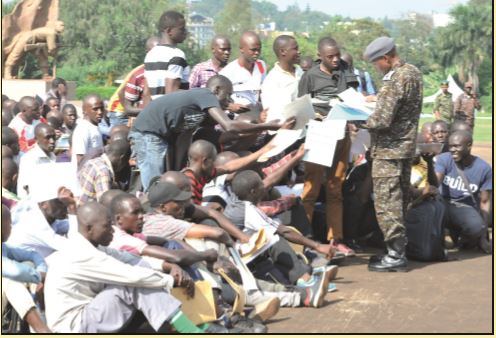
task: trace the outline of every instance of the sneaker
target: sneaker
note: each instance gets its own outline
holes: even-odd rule
[[[353,250],[343,243],[337,242],[335,245],[336,251],[339,252],[343,253],[346,257],[352,257],[356,255],[354,250]]]
[[[329,293],[337,291],[337,287],[335,283],[329,283],[328,285],[327,292]]]
[[[318,308],[322,306],[325,296],[327,292],[328,280],[326,281],[326,273],[322,274],[314,275],[314,279],[313,283],[305,288],[306,296],[303,302],[304,306],[309,307],[313,307]]]
[[[316,268],[313,269],[313,274],[322,273],[327,272],[329,275],[329,281],[333,280],[336,278],[338,271],[339,267],[336,265],[327,265],[329,266],[324,266]]]
[[[254,310],[249,314],[248,318],[257,320],[261,322],[264,322],[271,318],[275,316],[279,310],[280,306],[280,298],[274,297],[259,303],[254,306]]]

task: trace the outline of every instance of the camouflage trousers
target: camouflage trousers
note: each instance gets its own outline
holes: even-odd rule
[[[377,220],[384,237],[385,243],[400,238],[406,238],[406,229],[404,223],[404,217],[409,201],[409,196],[411,169],[411,165],[412,159],[396,159],[392,160],[378,159],[374,159],[372,165],[372,172],[374,199],[374,203]]]

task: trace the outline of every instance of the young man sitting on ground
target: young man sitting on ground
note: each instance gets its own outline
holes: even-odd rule
[[[449,228],[454,242],[463,248],[479,247],[482,251],[488,254],[492,252],[492,245],[488,238],[487,228],[491,212],[492,180],[492,169],[487,163],[478,157],[470,154],[473,140],[471,134],[465,131],[458,131],[451,134],[449,138],[449,153],[444,153],[436,157],[435,168],[438,183],[441,187],[441,193],[446,202]]]

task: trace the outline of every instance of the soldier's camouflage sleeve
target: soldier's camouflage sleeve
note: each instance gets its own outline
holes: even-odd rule
[[[396,113],[400,101],[403,96],[404,88],[396,79],[392,79],[390,80],[385,80],[382,88],[380,89],[377,100],[376,107],[373,114],[371,114],[363,128],[371,130],[378,130],[390,128],[395,113]]]

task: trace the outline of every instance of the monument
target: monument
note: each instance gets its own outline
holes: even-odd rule
[[[50,74],[48,56],[56,56],[59,46],[58,41],[64,30],[64,23],[58,19],[59,13],[59,0],[21,0],[14,8],[12,12],[2,18],[2,93],[16,100],[24,95],[33,95],[33,93],[45,93],[50,87],[50,83],[56,72],[54,65],[52,77]],[[37,61],[38,66],[42,73],[42,79],[17,79],[18,69],[28,53],[32,53]],[[75,91],[75,84],[68,85],[69,93]]]

